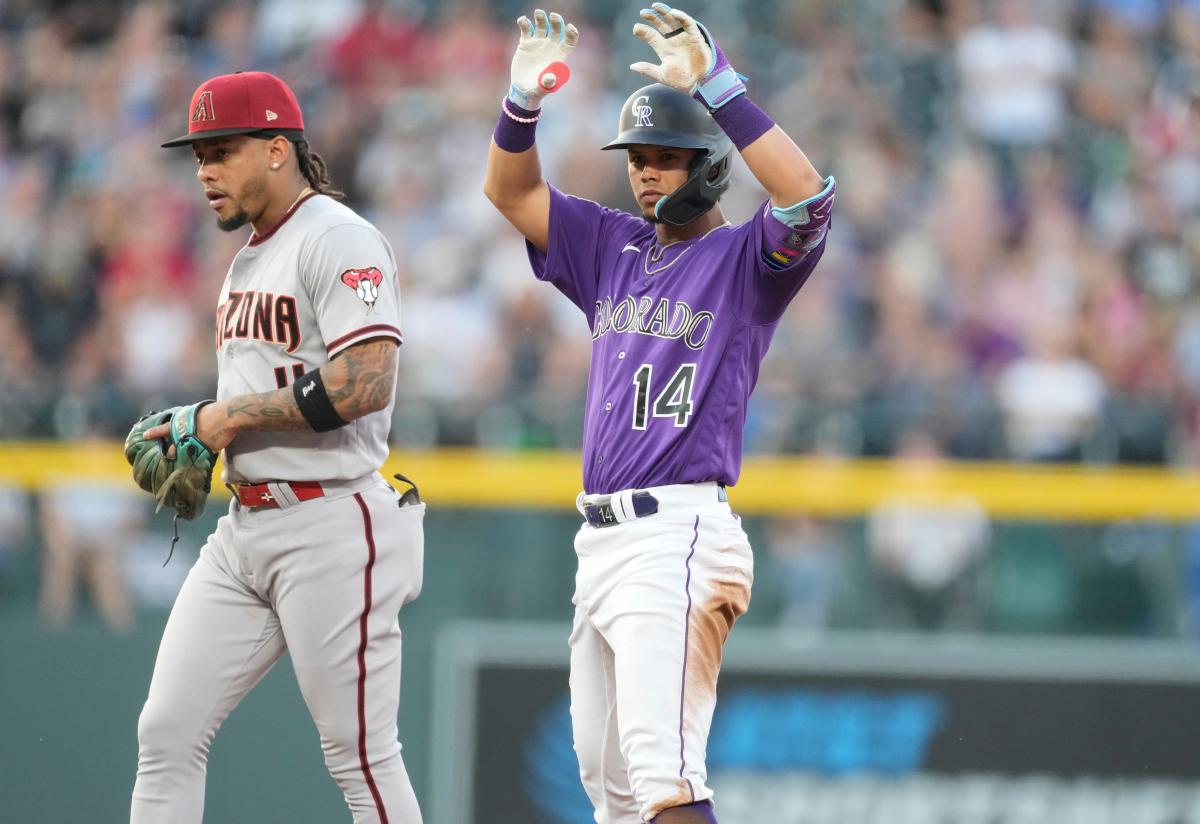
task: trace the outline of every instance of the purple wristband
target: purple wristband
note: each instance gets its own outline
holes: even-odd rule
[[[493,134],[493,138],[497,146],[503,150],[512,153],[521,153],[534,146],[536,126],[541,113],[539,110],[527,110],[515,104],[506,97],[502,102],[502,110]]]
[[[776,124],[765,112],[746,95],[742,94],[727,103],[720,108],[710,112],[713,118],[740,151],[747,147],[772,128]]]

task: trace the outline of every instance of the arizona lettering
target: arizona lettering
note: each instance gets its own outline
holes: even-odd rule
[[[218,306],[216,313],[216,347],[219,351],[225,341],[232,339],[253,339],[279,345],[287,352],[292,352],[299,346],[301,338],[296,301],[293,296],[248,290],[243,292],[230,291],[225,301]]]
[[[612,297],[597,302],[592,339],[596,340],[609,332],[642,334],[660,338],[682,340],[689,349],[696,350],[702,349],[712,328],[715,314],[708,311],[695,311],[684,301],[675,302],[666,297],[656,300],[651,296],[644,296],[637,300],[628,296],[614,305]]]

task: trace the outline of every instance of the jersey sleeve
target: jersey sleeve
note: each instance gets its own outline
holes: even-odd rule
[[[779,319],[790,302],[805,283],[823,254],[831,219],[834,185],[831,177],[825,190],[810,201],[788,210],[775,209],[769,200],[757,211],[752,219],[740,227],[747,234],[743,254],[743,271],[750,273],[743,283],[742,306],[748,321],[755,324],[769,323]]]
[[[300,259],[301,277],[315,312],[318,327],[330,358],[352,345],[374,337],[390,337],[402,344],[403,338],[400,326],[400,297],[395,260],[388,243],[369,225],[348,223],[333,227],[317,237]]]
[[[552,283],[591,319],[594,312],[599,281],[605,260],[612,257],[645,226],[644,222],[624,212],[608,208],[592,201],[565,194],[550,186],[550,219],[548,249],[545,253],[526,242],[531,267],[538,279]]]

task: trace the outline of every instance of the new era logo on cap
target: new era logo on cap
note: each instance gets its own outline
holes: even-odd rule
[[[188,134],[163,143],[164,147],[188,145],[197,140],[240,134],[248,134],[267,129],[297,137],[301,136],[304,126],[300,107],[293,93],[280,78],[265,72],[240,72],[215,77],[205,82],[196,90],[191,101]]]

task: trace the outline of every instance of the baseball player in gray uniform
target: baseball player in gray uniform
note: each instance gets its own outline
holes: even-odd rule
[[[167,622],[138,729],[139,753],[130,820],[136,824],[202,822],[207,752],[219,725],[285,651],[289,652],[302,695],[319,732],[326,765],[345,796],[356,823],[412,824],[422,820],[396,737],[401,664],[400,607],[417,596],[422,584],[424,506],[410,490],[402,497],[377,471],[386,458],[401,328],[396,263],[388,243],[374,227],[335,199],[322,160],[307,147],[299,104],[282,80],[260,71],[218,76],[201,85],[191,100],[189,132],[163,146],[190,146],[196,155],[198,180],[221,228],[231,232],[250,223],[254,232],[231,264],[216,307],[215,342],[219,366],[218,397],[196,413],[195,435],[212,450],[224,450],[224,480],[235,496],[191,569]],[[281,810],[279,820],[303,821],[302,810]],[[147,439],[168,435],[165,425],[147,433]]]
[[[747,402],[775,327],[822,254],[836,187],[832,178],[823,179],[800,149],[745,93],[745,85],[709,32],[684,12],[654,2],[633,30],[661,60],[630,67],[656,82],[632,93],[619,114],[619,134],[605,149],[624,149],[638,217],[561,193],[542,180],[534,135],[544,96],[562,87],[578,31],[555,13],[522,18],[510,85],[490,148],[485,194],[525,237],[534,274],[553,285],[586,314],[593,342],[583,440],[583,491],[576,502],[584,519],[574,541],[578,559],[570,675],[571,715],[581,777],[599,824],[716,822],[704,765],[723,645],[734,622],[748,607],[753,571],[751,548],[725,492],[738,479]],[[734,147],[771,198],[745,223],[731,226],[716,203],[729,182],[729,165]]]

